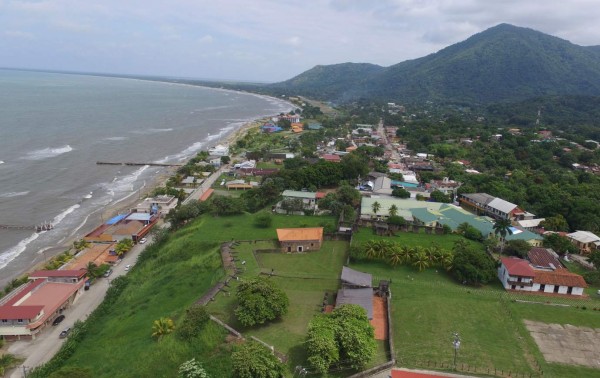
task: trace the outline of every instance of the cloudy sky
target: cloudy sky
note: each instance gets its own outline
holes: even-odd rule
[[[476,33],[503,22],[529,27],[584,45],[600,45],[600,2],[596,0],[268,0],[0,0],[0,67],[32,68],[112,73],[150,74],[184,77],[272,82],[288,79],[318,64],[330,64],[346,62],[368,62],[386,66],[435,52],[448,45],[461,41]]]

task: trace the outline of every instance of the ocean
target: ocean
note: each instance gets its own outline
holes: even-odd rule
[[[186,85],[130,79],[6,70],[0,70],[0,224],[29,226],[51,221],[55,228],[51,231],[38,233],[30,230],[0,230],[0,288],[33,263],[50,257],[44,254],[72,238],[80,238],[106,210],[133,196],[139,196],[142,189],[166,168],[95,165],[96,161],[183,162],[200,150],[211,147],[248,121],[290,110],[290,104],[271,97]]]

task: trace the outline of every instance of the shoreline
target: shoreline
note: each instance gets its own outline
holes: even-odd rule
[[[166,182],[176,171],[175,166],[162,171],[158,172],[149,178],[147,184],[132,193],[139,192],[139,195],[131,195],[127,198],[93,212],[82,227],[72,236],[66,238],[63,242],[53,246],[46,247],[41,254],[36,252],[37,256],[17,272],[10,272],[7,277],[0,278],[0,290],[2,290],[13,280],[24,276],[34,271],[42,269],[45,264],[51,259],[67,250],[71,249],[73,242],[79,240],[85,235],[97,228],[104,220],[121,212],[132,208],[143,198],[145,198],[156,188],[163,186]],[[213,144],[233,144],[239,139],[246,135],[248,131],[259,126],[269,116],[262,116],[246,122],[234,129],[217,140],[210,141],[203,150],[207,150]],[[186,159],[184,164],[197,155],[196,152]]]

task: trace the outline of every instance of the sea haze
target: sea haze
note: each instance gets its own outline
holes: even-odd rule
[[[201,149],[206,149],[246,122],[259,117],[290,110],[290,104],[276,99],[249,94],[176,84],[116,78],[0,70],[0,224],[34,225],[49,221],[55,224],[55,230],[38,234],[31,231],[0,230],[0,285],[4,284],[34,261],[42,261],[44,250],[54,247],[70,237],[81,237],[88,219],[96,221],[105,208],[121,201],[126,197],[138,195],[137,191],[159,172],[159,168],[96,165],[96,161],[181,162]]]

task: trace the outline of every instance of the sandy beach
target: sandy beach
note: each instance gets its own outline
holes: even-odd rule
[[[12,272],[0,278],[0,288],[3,288],[12,280],[36,270],[42,269],[45,263],[53,257],[71,248],[73,242],[80,239],[85,235],[93,230],[109,218],[132,208],[139,202],[150,194],[155,188],[164,186],[165,182],[173,175],[177,168],[172,167],[161,171],[155,176],[141,189],[137,190],[138,195],[133,195],[113,205],[108,206],[92,216],[87,221],[77,234],[58,245],[50,247],[37,256],[26,268],[19,271]],[[227,144],[232,145],[240,138],[244,136],[250,129],[256,128],[262,124],[267,118],[265,117],[245,123],[222,138],[212,144]],[[207,149],[213,146],[206,146]]]

